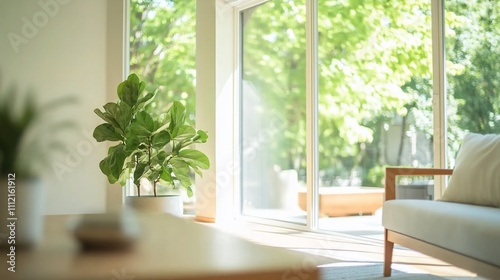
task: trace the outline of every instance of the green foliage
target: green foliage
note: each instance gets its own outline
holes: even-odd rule
[[[358,170],[361,166],[364,175],[375,166],[387,164],[382,151],[382,127],[390,124],[397,118],[414,119],[410,125],[433,140],[432,83],[431,1],[425,0],[380,1],[376,0],[354,1],[324,0],[318,1],[319,71],[319,169]],[[244,11],[243,54],[243,79],[255,88],[262,106],[261,119],[268,120],[276,116],[284,120],[282,132],[267,143],[273,163],[285,168],[305,170],[306,146],[306,52],[305,1],[274,0]],[[500,37],[499,0],[445,0],[446,60],[448,90],[447,101],[449,156],[454,157],[465,132],[500,133],[500,100],[498,92],[500,77]],[[159,87],[158,97],[146,107],[153,116],[162,110],[172,100],[180,100],[190,111],[194,111],[195,51],[195,0],[131,0],[131,68],[133,72],[141,73],[149,84]],[[187,118],[188,123],[194,123],[194,117],[191,113]],[[160,85],[169,83],[169,89]]]
[[[194,128],[186,123],[187,112],[185,107],[180,101],[174,101],[170,108],[164,113],[157,117],[153,116],[144,109],[149,103],[153,102],[156,96],[156,92],[145,92],[146,84],[138,78],[137,74],[130,74],[127,79],[118,85],[117,90],[118,101],[108,103],[103,106],[104,111],[95,108],[94,112],[106,122],[95,127],[93,135],[97,142],[110,141],[119,143],[109,148],[107,157],[102,160],[99,165],[101,170],[107,177],[110,183],[119,183],[123,186],[132,174],[134,183],[137,187],[140,195],[140,178],[146,178],[153,183],[156,196],[156,183],[172,185],[177,181],[188,190],[188,194],[192,196],[190,171],[192,170],[202,176],[201,169],[208,169],[210,165],[208,157],[201,152],[190,147],[196,143],[205,143],[208,137],[206,132]]]
[[[385,1],[369,0],[365,1],[318,1],[318,7],[319,111],[319,138],[320,170],[341,164],[355,168],[359,164],[360,144],[368,144],[374,141],[374,127],[369,125],[380,116],[405,114],[405,104],[412,101],[412,95],[401,88],[415,76],[431,76],[431,19],[428,1],[392,1],[390,5]],[[305,1],[275,0],[259,6],[250,12],[243,34],[243,79],[251,83],[260,94],[265,113],[271,116],[278,114],[286,119],[286,132],[272,143],[272,150],[279,152],[279,161],[283,168],[305,169],[306,147],[306,128],[304,120],[306,116],[306,52]]]
[[[365,176],[365,180],[363,181],[363,185],[366,186],[380,187],[384,187],[385,169],[388,166],[382,165],[376,165],[369,170],[367,175]]]
[[[130,18],[130,71],[139,75],[152,88],[158,89],[156,98],[145,108],[152,116],[156,116],[167,108],[173,100],[180,101],[187,107],[187,124],[195,125],[195,89],[196,67],[195,63],[196,15],[196,0],[133,0],[129,2],[131,7]]]
[[[74,122],[66,120],[53,121],[47,114],[66,105],[77,102],[75,98],[70,96],[52,100],[42,105],[38,105],[32,92],[29,92],[25,95],[19,94],[15,86],[11,86],[4,93],[0,94],[0,177],[5,177],[10,173],[15,173],[17,178],[27,178],[39,176],[49,165],[54,152],[61,150],[64,144],[57,136],[59,132],[76,127]],[[3,87],[0,82],[0,89]]]
[[[457,18],[457,23],[453,31],[453,36],[448,37],[447,53],[451,70],[448,74],[450,97],[456,102],[459,115],[456,120],[456,125],[464,130],[479,133],[500,133],[500,118],[498,114],[500,110],[500,96],[498,90],[500,86],[500,1],[482,0],[468,1],[454,0],[449,2],[449,10],[454,13]]]
[[[35,120],[35,116],[37,115],[37,111],[33,103],[31,97],[27,99],[25,104],[19,113],[17,119],[12,105],[15,95],[15,90],[11,89],[9,93],[0,102],[0,128],[2,136],[0,139],[0,177],[4,177],[9,173],[14,172],[19,173],[20,171],[17,165],[17,157],[20,152],[20,147],[23,137],[27,132],[28,129]]]

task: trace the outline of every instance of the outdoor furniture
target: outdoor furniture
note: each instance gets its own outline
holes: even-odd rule
[[[335,217],[366,214],[373,215],[376,211],[382,207],[384,192],[384,188],[364,187],[320,187],[319,192],[319,213],[320,217]],[[301,209],[305,211],[307,210],[307,198],[305,190],[300,190],[298,196],[298,202]]]

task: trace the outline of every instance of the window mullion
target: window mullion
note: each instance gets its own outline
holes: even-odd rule
[[[306,3],[306,84],[306,114],[307,146],[306,154],[307,164],[307,213],[307,227],[312,230],[318,229],[319,205],[319,173],[318,150],[318,59],[318,55],[317,51],[318,47],[317,18],[318,14],[317,9],[317,0],[307,0]]]
[[[432,35],[433,67],[433,106],[434,118],[433,122],[434,130],[434,166],[437,168],[446,168],[447,127],[446,122],[446,97],[445,52],[444,16],[444,0],[432,1]],[[437,176],[435,179],[434,198],[440,198],[445,186],[445,180],[444,176]]]

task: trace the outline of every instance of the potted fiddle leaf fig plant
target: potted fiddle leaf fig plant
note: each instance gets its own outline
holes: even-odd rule
[[[207,141],[208,136],[205,131],[197,130],[186,122],[186,108],[180,101],[174,101],[170,108],[156,118],[146,110],[146,106],[155,99],[156,92],[145,92],[146,84],[135,74],[130,74],[127,79],[118,85],[117,90],[118,101],[110,102],[103,106],[104,111],[95,108],[94,112],[106,122],[98,125],[92,133],[97,142],[110,141],[115,143],[108,150],[107,156],[99,163],[100,169],[107,177],[110,184],[118,183],[122,186],[126,185],[127,181],[132,181],[137,190],[137,196],[126,196],[126,204],[136,208],[147,208],[146,210],[161,210],[176,215],[182,215],[182,200],[180,196],[159,195],[157,190],[159,185],[185,188],[189,197],[193,196],[191,170],[202,176],[202,169],[208,169],[210,165],[208,157],[202,152],[193,148],[193,144],[203,143]],[[153,195],[143,195],[141,185],[145,182],[152,185]]]

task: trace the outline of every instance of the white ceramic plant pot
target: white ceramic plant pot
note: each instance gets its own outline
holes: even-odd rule
[[[183,216],[183,205],[182,196],[175,194],[177,195],[163,195],[155,197],[153,196],[126,196],[125,204],[135,210],[141,212],[162,212],[171,214],[175,216]]]
[[[13,179],[2,178],[0,181],[0,247],[8,246],[23,247],[27,248],[36,246],[41,240],[43,236],[43,228],[45,193],[43,182],[38,179],[22,180],[17,178]]]

